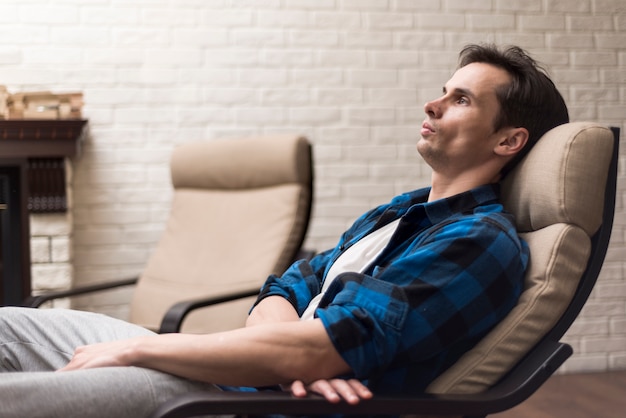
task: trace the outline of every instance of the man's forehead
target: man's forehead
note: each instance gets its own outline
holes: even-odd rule
[[[477,97],[485,95],[494,94],[497,88],[511,82],[511,75],[503,69],[490,64],[482,63],[471,63],[457,70],[444,86],[444,91],[450,91],[467,92]]]

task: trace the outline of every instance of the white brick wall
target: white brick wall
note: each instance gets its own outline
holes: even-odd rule
[[[340,232],[362,211],[402,191],[429,184],[429,170],[419,161],[414,148],[425,101],[436,96],[455,67],[457,53],[465,43],[487,41],[520,44],[547,65],[567,100],[573,120],[589,119],[626,128],[626,9],[623,0],[296,0],[62,1],[27,0],[19,2],[0,0],[0,82],[15,90],[36,89],[83,90],[86,99],[85,116],[89,118],[91,131],[81,158],[74,161],[73,271],[79,285],[137,274],[147,260],[166,219],[170,196],[167,166],[169,153],[177,143],[215,137],[281,132],[306,133],[315,145],[316,203],[307,246],[320,250],[332,245]],[[577,351],[565,370],[593,370],[626,367],[626,235],[623,151],[615,226],[609,255],[596,289],[586,309],[567,337]],[[83,302],[92,308],[124,317],[124,292]],[[50,252],[50,238],[34,238],[35,279],[41,254]]]

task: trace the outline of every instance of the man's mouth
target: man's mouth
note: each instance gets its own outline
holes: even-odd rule
[[[431,135],[436,132],[433,126],[428,123],[429,122],[424,122],[421,129],[421,135],[423,136],[427,136]]]

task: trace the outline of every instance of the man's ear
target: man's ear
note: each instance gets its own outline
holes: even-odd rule
[[[521,127],[519,128],[510,128],[503,130],[503,134],[502,138],[497,145],[495,151],[498,154],[504,156],[510,156],[518,153],[526,144],[528,140],[529,134],[526,128]]]

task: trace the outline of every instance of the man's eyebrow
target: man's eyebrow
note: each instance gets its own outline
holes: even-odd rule
[[[466,96],[475,101],[476,97],[471,91],[471,90],[465,88],[457,87],[452,90],[454,94],[464,96]],[[443,86],[443,90],[442,88],[444,94],[448,92],[446,86]]]

